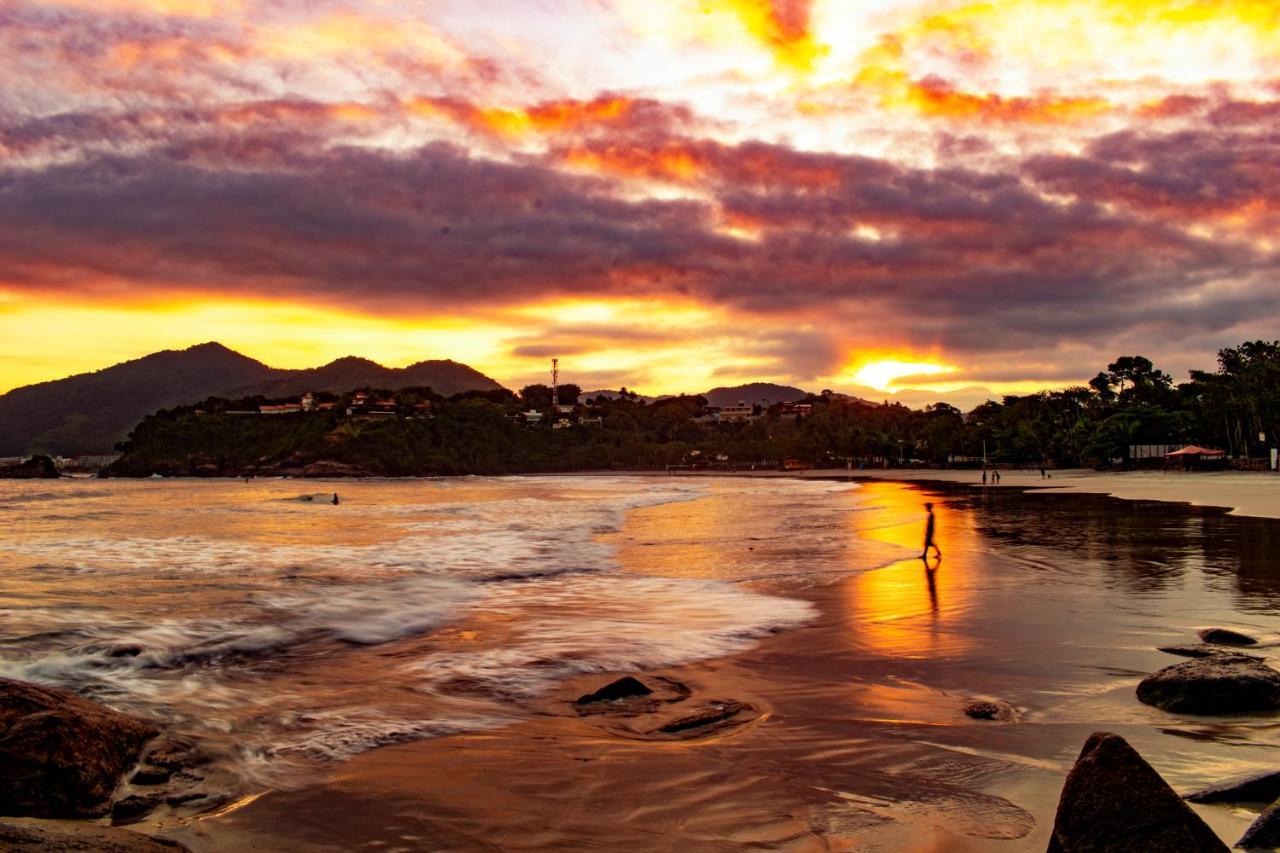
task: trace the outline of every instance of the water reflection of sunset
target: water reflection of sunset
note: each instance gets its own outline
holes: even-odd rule
[[[846,616],[854,642],[893,657],[928,658],[960,654],[972,648],[974,638],[956,630],[952,622],[970,607],[975,568],[974,557],[978,550],[972,515],[949,511],[945,503],[934,500],[938,542],[945,557],[938,563],[931,559],[927,571],[922,560],[911,558],[855,576],[846,587]],[[867,483],[865,499],[878,509],[850,517],[851,535],[898,545],[918,555],[923,543],[926,497],[916,490],[897,484]]]

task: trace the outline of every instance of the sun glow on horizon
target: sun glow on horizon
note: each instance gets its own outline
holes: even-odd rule
[[[892,392],[897,386],[898,380],[910,377],[943,375],[956,372],[958,367],[932,362],[917,362],[898,359],[884,359],[865,363],[850,377],[853,382],[884,392]]]

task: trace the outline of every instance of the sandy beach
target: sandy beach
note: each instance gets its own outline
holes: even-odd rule
[[[504,727],[374,749],[343,763],[312,785],[245,798],[216,814],[156,821],[146,828],[203,850],[745,850],[1043,851],[1064,776],[1090,731],[1122,733],[1178,791],[1242,773],[1272,769],[1274,714],[1205,718],[1171,714],[1137,703],[1133,688],[1143,675],[1175,661],[1154,646],[1193,640],[1196,628],[1222,624],[1261,636],[1269,658],[1280,640],[1280,579],[1269,556],[1280,531],[1273,521],[1166,503],[1124,502],[1091,493],[1100,479],[1082,476],[1051,491],[1023,494],[1012,472],[1001,489],[976,490],[941,484],[865,483],[844,535],[904,549],[917,547],[920,503],[937,501],[944,560],[932,579],[915,558],[888,559],[878,568],[806,578],[760,577],[745,586],[810,602],[819,614],[811,623],[766,638],[740,653],[686,666],[582,674],[521,703],[524,719]],[[711,500],[634,509],[621,529],[600,538],[615,548],[624,571],[680,577],[706,576],[707,555],[696,534],[704,524],[741,524],[716,514],[743,511],[727,486]],[[622,674],[637,675],[651,685],[684,685],[688,698],[652,708],[583,715],[572,700]],[[690,710],[730,701],[747,707],[725,726],[664,736],[659,729]],[[1235,840],[1256,814],[1247,808],[1195,807],[1228,844]],[[801,558],[818,531],[794,530],[789,537],[741,535],[742,559],[756,548],[786,549]],[[1018,709],[1009,722],[972,721],[962,711],[972,699],[1001,699]]]

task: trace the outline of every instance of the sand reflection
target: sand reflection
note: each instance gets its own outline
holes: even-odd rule
[[[911,558],[855,576],[846,587],[845,611],[854,642],[883,656],[911,658],[932,658],[962,654],[972,647],[975,639],[958,628],[971,604],[982,538],[974,527],[972,514],[953,511],[946,501],[930,498],[919,491],[896,484],[868,483],[864,499],[876,509],[849,517],[850,535],[896,545],[918,555],[922,545],[925,519],[924,500],[934,500],[937,529],[936,539],[945,555],[942,560]]]

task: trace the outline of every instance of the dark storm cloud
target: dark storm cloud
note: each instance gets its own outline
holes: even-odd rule
[[[326,143],[330,122],[350,120],[349,110],[288,99],[173,115],[162,123],[102,117],[60,117],[7,125],[0,138],[10,148],[54,138],[69,150],[100,132],[99,120],[123,121],[137,151],[88,152],[69,162],[0,166],[0,279],[14,287],[44,290],[228,293],[309,299],[370,310],[435,310],[521,304],[554,297],[679,297],[778,318],[795,316],[797,327],[754,341],[754,350],[792,375],[826,375],[840,356],[834,341],[872,342],[890,328],[916,343],[976,354],[1101,340],[1140,326],[1167,333],[1213,324],[1225,330],[1277,305],[1250,297],[1276,266],[1275,250],[1250,240],[1248,222],[1234,234],[1205,236],[1187,230],[1200,217],[1245,209],[1265,219],[1279,172],[1280,139],[1269,133],[1118,134],[1100,139],[1079,156],[1037,157],[1006,173],[916,168],[873,158],[808,153],[756,142],[737,145],[646,134],[613,145],[585,138],[574,147],[511,162],[484,158],[440,142],[404,153]],[[638,197],[627,189],[637,175],[686,187],[687,198]],[[602,337],[581,331],[556,336],[558,352],[585,351]],[[518,355],[544,355],[544,341],[512,341]],[[754,230],[757,240],[732,236],[730,228]]]

